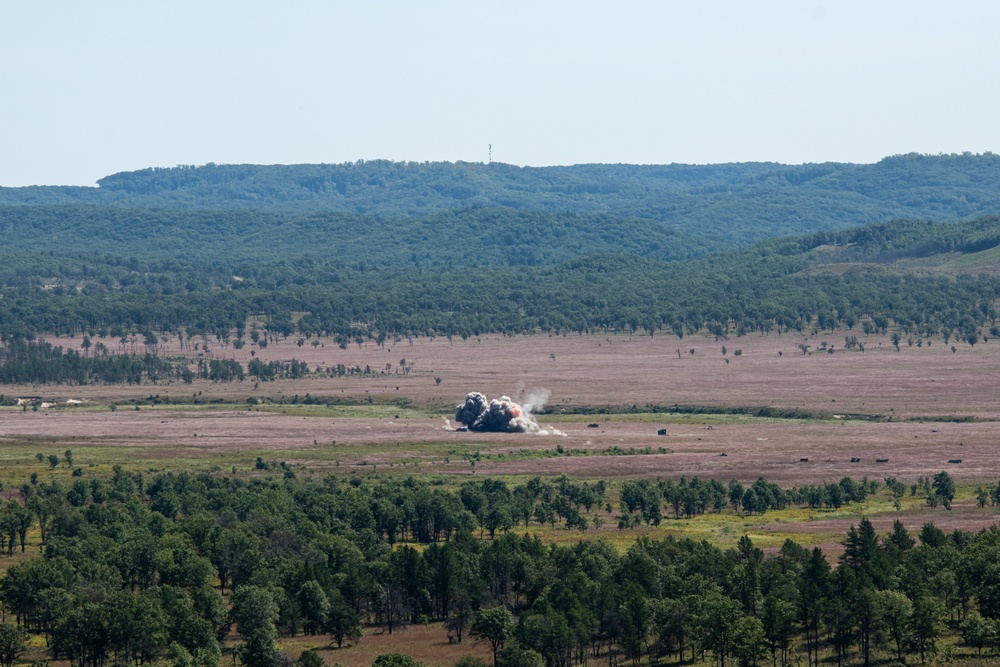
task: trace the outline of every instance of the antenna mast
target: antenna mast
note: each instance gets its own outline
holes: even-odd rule
[[[492,143],[488,144],[489,150],[489,155],[488,164],[491,164],[492,160]]]

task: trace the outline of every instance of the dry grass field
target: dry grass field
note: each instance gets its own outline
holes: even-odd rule
[[[946,468],[962,487],[957,509],[951,514],[915,506],[898,513],[890,507],[853,508],[833,519],[814,514],[780,520],[778,528],[712,526],[703,535],[727,544],[754,528],[767,545],[791,535],[804,542],[827,543],[865,512],[890,522],[898,515],[917,528],[928,519],[974,529],[994,522],[994,512],[971,507],[972,487],[1000,480],[996,449],[1000,411],[1000,342],[902,344],[898,352],[887,338],[861,337],[867,351],[842,349],[845,332],[810,337],[772,334],[719,341],[709,337],[597,335],[414,339],[340,348],[328,339],[315,346],[290,339],[252,350],[261,360],[307,360],[310,369],[335,365],[371,367],[377,374],[367,377],[323,377],[264,383],[167,383],[135,387],[46,385],[2,388],[4,394],[40,398],[48,405],[39,409],[0,409],[0,464],[4,481],[20,483],[30,474],[69,475],[37,463],[34,456],[71,450],[88,474],[103,474],[116,464],[139,470],[218,469],[251,475],[256,457],[296,465],[299,474],[377,474],[439,476],[449,484],[474,476],[570,476],[588,479],[695,476],[751,482],[761,475],[783,486],[894,476],[909,484]],[[450,430],[453,407],[471,390],[520,398],[543,389],[549,392],[548,410],[538,421],[564,435],[473,433]],[[808,411],[810,419],[780,419],[718,413],[721,409],[762,407]],[[707,406],[716,414],[647,413],[642,410],[650,404]],[[209,342],[210,355],[249,361],[250,345],[240,351]],[[304,405],[293,396],[342,400],[344,405]],[[676,529],[680,534],[700,534],[696,525],[688,521]],[[160,354],[179,355],[176,341],[166,341]],[[172,402],[155,406],[144,400],[153,394]],[[549,537],[563,542],[581,537],[567,532]],[[601,534],[616,534],[610,517]],[[71,346],[80,340],[61,338],[53,342]]]
[[[392,373],[371,378],[308,379],[295,382],[267,383],[254,392],[251,381],[228,385],[205,383],[133,387],[19,387],[8,390],[60,400],[86,398],[103,403],[157,393],[181,398],[201,391],[205,397],[277,396],[299,394],[386,399],[406,398],[418,405],[442,408],[458,403],[467,391],[478,390],[493,395],[543,388],[551,391],[550,407],[590,405],[613,406],[654,403],[741,406],[776,406],[839,414],[882,414],[896,417],[969,415],[987,419],[1000,418],[1000,345],[995,341],[975,345],[937,340],[919,347],[902,342],[898,353],[887,338],[858,336],[867,351],[844,350],[845,331],[809,336],[787,334],[753,335],[719,342],[712,337],[638,336],[485,336],[467,341],[423,338],[387,342],[383,348],[371,342],[342,349],[327,339],[314,348],[308,340],[300,348],[293,337],[259,350],[248,345],[239,351],[209,341],[209,355],[249,362],[252,353],[263,360],[305,360],[311,369],[342,364],[382,371],[391,363]],[[175,338],[162,345],[160,355],[181,354]],[[81,339],[51,339],[66,347],[78,345]],[[412,370],[405,375],[396,371],[404,358]],[[833,354],[817,350],[825,342],[835,347]],[[114,352],[118,342],[110,339],[104,342]],[[810,345],[809,354],[802,354],[799,344]]]
[[[282,460],[316,470],[334,469],[418,471],[422,474],[527,476],[564,474],[587,479],[697,476],[751,482],[761,475],[784,486],[839,480],[842,476],[881,478],[892,475],[908,481],[946,468],[960,484],[996,482],[1000,473],[995,454],[997,422],[950,423],[783,420],[710,416],[701,423],[675,422],[665,415],[642,415],[642,420],[610,415],[562,418],[555,425],[565,436],[448,431],[441,416],[411,416],[392,407],[384,417],[343,417],[341,409],[312,406],[276,406],[238,409],[218,407],[181,408],[161,406],[136,410],[51,409],[35,412],[6,411],[0,424],[0,460],[9,466],[34,459],[36,452],[50,453],[73,449],[77,462],[161,469],[248,466],[259,456],[267,460]],[[583,419],[595,419],[599,426],[591,429]],[[667,429],[667,436],[656,435],[661,427]],[[960,457],[962,464],[947,463]]]

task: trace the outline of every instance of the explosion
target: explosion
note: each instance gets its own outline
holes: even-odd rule
[[[483,393],[472,392],[467,395],[464,403],[457,406],[454,418],[470,430],[484,432],[520,432],[535,433],[539,431],[540,427],[526,410],[506,396],[490,401]]]

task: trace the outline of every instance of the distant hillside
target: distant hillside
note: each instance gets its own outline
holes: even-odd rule
[[[243,330],[252,314],[282,335],[332,334],[343,342],[401,335],[476,335],[489,332],[503,333],[624,331],[686,335],[700,332],[726,338],[752,332],[819,331],[842,327],[886,333],[890,328],[912,337],[954,337],[974,344],[982,338],[1000,338],[997,326],[1000,280],[995,271],[971,270],[987,266],[1000,244],[1000,216],[955,223],[879,223],[852,230],[773,240],[733,252],[684,261],[663,261],[630,254],[608,253],[537,265],[481,265],[472,270],[456,249],[454,265],[433,266],[419,262],[374,268],[360,260],[318,252],[291,255],[278,251],[249,262],[211,253],[157,257],[133,254],[104,253],[87,251],[71,256],[42,251],[5,255],[0,266],[0,336],[107,331],[118,337],[129,332],[175,331],[224,337]],[[193,228],[183,242],[212,237],[212,229]],[[949,271],[932,270],[947,263]]]
[[[814,263],[868,263],[887,264],[903,260],[939,258],[946,255],[949,260],[965,255],[982,253],[1000,246],[1000,216],[993,215],[951,224],[904,220],[873,224],[836,232],[823,232],[795,238],[778,239],[760,244],[750,252],[776,253],[787,256],[800,255]]]
[[[303,255],[322,258],[334,265],[372,268],[418,266],[513,266],[553,264],[584,256],[620,253],[663,260],[685,259],[705,254],[715,247],[694,231],[677,230],[647,219],[594,214],[524,211],[509,209],[465,209],[412,218],[381,218],[359,214],[320,212],[292,215],[253,210],[191,211],[78,205],[70,206],[0,206],[0,237],[5,241],[0,256],[22,253],[50,253],[80,257],[105,255],[151,260],[193,261],[241,272],[247,264],[293,259]]]
[[[664,260],[685,259],[737,248],[771,238],[821,231],[834,232],[875,222],[902,218],[948,222],[1000,211],[1000,156],[988,155],[895,156],[872,165],[826,164],[791,166],[761,163],[690,166],[582,165],[570,167],[522,168],[502,164],[358,162],[353,164],[276,166],[230,165],[148,170],[110,175],[94,188],[64,187],[0,188],[0,228],[9,252],[103,252],[161,258],[181,255],[209,260],[257,260],[274,256],[322,253],[372,265],[531,265],[561,262],[584,255],[623,253]]]
[[[443,210],[476,207],[561,211],[623,213],[621,206],[627,202],[633,211],[692,190],[724,190],[786,167],[760,163],[693,166],[582,165],[569,167],[524,168],[498,163],[400,163],[385,161],[364,161],[334,165],[206,165],[119,173],[100,179],[98,188],[54,187],[0,188],[0,203],[49,204],[110,204],[147,208],[216,209],[247,208],[277,210],[285,212],[324,211],[416,216]]]

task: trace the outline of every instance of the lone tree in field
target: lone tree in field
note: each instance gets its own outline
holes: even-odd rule
[[[469,632],[471,636],[483,641],[487,641],[491,646],[495,666],[497,652],[511,636],[514,628],[514,621],[511,612],[503,605],[477,611]]]
[[[330,598],[330,602],[327,620],[327,627],[333,640],[337,643],[337,647],[341,648],[345,640],[355,641],[361,637],[362,633],[358,615],[354,608],[347,602],[339,591],[335,590]]]
[[[952,501],[955,495],[955,484],[951,476],[945,471],[941,471],[935,475],[932,483],[933,491],[933,495],[937,496],[941,503],[946,509],[950,509]]]

